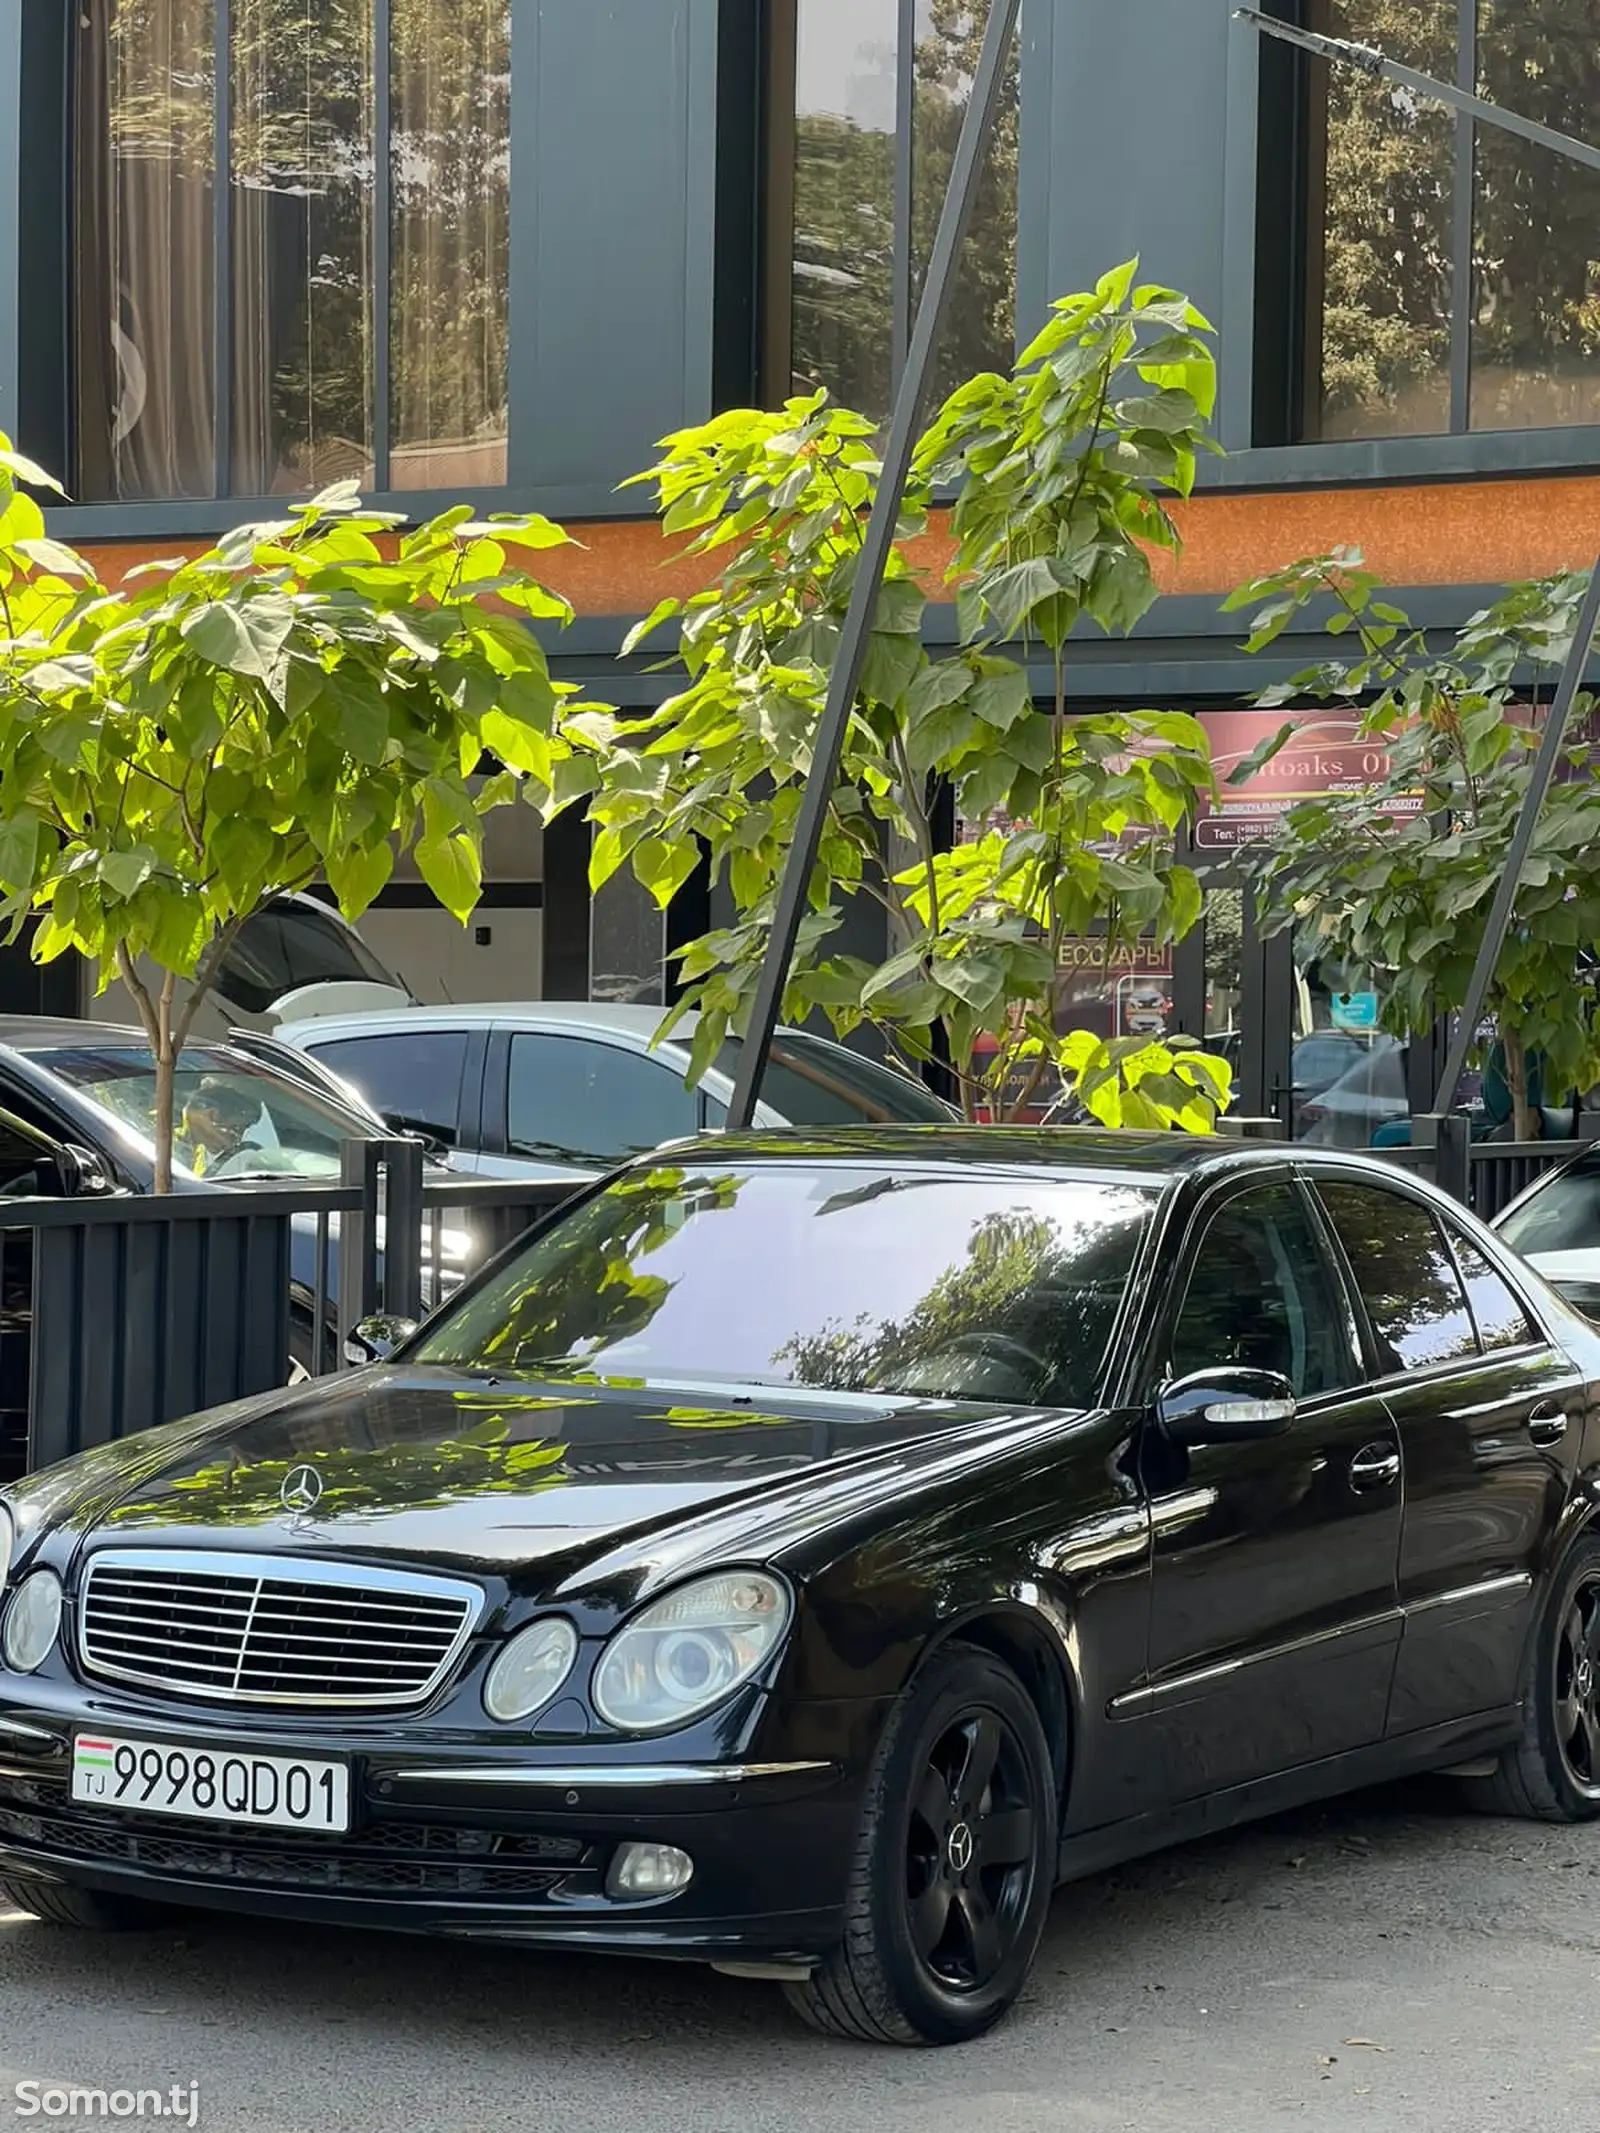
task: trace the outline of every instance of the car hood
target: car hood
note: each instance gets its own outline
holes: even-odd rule
[[[647,1585],[699,1556],[738,1545],[768,1558],[788,1537],[902,1492],[920,1473],[992,1455],[996,1440],[1063,1419],[960,1404],[731,1388],[510,1382],[434,1368],[389,1365],[266,1396],[97,1451],[39,1477],[53,1499],[34,1503],[25,1482],[17,1503],[25,1526],[48,1519],[78,1545],[199,1546],[470,1568],[537,1590],[572,1589],[626,1567]],[[321,1492],[312,1511],[285,1509],[286,1483],[297,1468],[310,1467]]]

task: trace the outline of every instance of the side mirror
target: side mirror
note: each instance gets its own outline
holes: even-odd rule
[[[58,1159],[64,1192],[69,1196],[89,1196],[107,1193],[114,1189],[114,1182],[101,1158],[90,1150],[76,1144],[67,1143],[60,1148]]]
[[[353,1328],[344,1343],[345,1361],[356,1366],[385,1361],[418,1330],[416,1321],[393,1315],[380,1313],[365,1318]]]
[[[1185,1446],[1250,1441],[1280,1435],[1292,1425],[1297,1411],[1294,1392],[1288,1381],[1277,1374],[1242,1368],[1221,1367],[1188,1376],[1163,1388],[1156,1398],[1156,1419],[1172,1441]]]

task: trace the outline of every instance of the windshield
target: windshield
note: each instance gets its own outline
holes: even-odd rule
[[[1600,1250],[1600,1152],[1548,1178],[1527,1201],[1495,1226],[1505,1242],[1520,1253]]]
[[[1080,1407],[1094,1400],[1114,1320],[1156,1195],[1143,1187],[1066,1179],[1039,1182],[963,1172],[905,1172],[872,1164],[660,1167],[625,1177],[560,1221],[427,1332],[413,1353],[419,1361],[526,1374],[581,1372],[626,1380],[713,1381]]]
[[[869,1123],[950,1123],[955,1114],[923,1085],[904,1074],[844,1048],[789,1030],[774,1038],[759,1097],[792,1126],[813,1127]],[[715,1064],[731,1079],[737,1078],[744,1045],[732,1037],[723,1044]]]
[[[227,1046],[187,1047],[179,1056],[175,1078],[175,1169],[195,1178],[235,1180],[286,1177],[331,1179],[340,1173],[342,1143],[352,1138],[369,1139],[383,1130],[374,1120],[301,1082],[288,1080]],[[85,1096],[108,1118],[153,1149],[155,1133],[156,1062],[148,1047],[110,1046],[24,1049],[23,1055]]]

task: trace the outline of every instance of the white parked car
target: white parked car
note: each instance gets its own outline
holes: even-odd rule
[[[1508,1245],[1528,1260],[1547,1281],[1589,1317],[1600,1319],[1600,1142],[1545,1173],[1502,1210],[1492,1225]]]
[[[685,1086],[696,1017],[686,1016],[665,1043],[651,1049],[664,1010],[649,1004],[547,1002],[395,1009],[285,1022],[276,1036],[355,1089],[396,1128],[422,1134],[452,1157],[454,1167],[487,1175],[556,1179],[594,1175],[631,1156],[722,1124],[732,1095],[741,1044],[730,1038],[697,1088]],[[951,1123],[955,1112],[910,1076],[806,1031],[781,1030],[775,1038],[755,1123],[813,1130],[835,1125]]]

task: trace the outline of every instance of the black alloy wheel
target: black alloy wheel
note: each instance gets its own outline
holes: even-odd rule
[[[1564,1768],[1575,1789],[1600,1803],[1600,1574],[1580,1584],[1562,1618],[1554,1642],[1553,1698],[1556,1739]]]
[[[885,1729],[872,1773],[847,1897],[844,1940],[809,1978],[785,1987],[791,2004],[811,2026],[832,2036],[916,2045],[953,2044],[981,2034],[1006,2013],[1023,1988],[1043,1931],[1055,1877],[1058,1777],[1039,1711],[1015,1673],[989,1652],[954,1641],[933,1653],[905,1692]]]
[[[1493,1775],[1462,1780],[1467,1801],[1482,1811],[1552,1822],[1579,1822],[1600,1818],[1600,1541],[1587,1535],[1576,1542],[1551,1581],[1545,1609],[1528,1651],[1522,1690],[1522,1732],[1516,1743],[1502,1751]]]
[[[906,1896],[912,1944],[928,1970],[953,1992],[984,1990],[1002,1968],[1026,1919],[1036,1844],[1036,1815],[1028,1759],[1014,1731],[998,1713],[984,1707],[956,1721],[934,1745],[912,1804],[906,1854]]]

